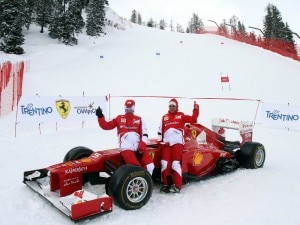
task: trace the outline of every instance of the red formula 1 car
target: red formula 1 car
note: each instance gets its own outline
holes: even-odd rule
[[[111,212],[113,208],[113,203],[126,210],[138,209],[144,206],[148,201],[152,194],[154,182],[160,182],[160,163],[162,144],[158,144],[155,139],[151,139],[147,146],[147,149],[153,158],[155,166],[154,172],[152,176],[143,168],[131,165],[125,164],[120,154],[119,148],[113,149],[97,151],[93,151],[85,147],[76,147],[67,152],[62,163],[57,164],[44,168],[24,172],[24,183],[49,201],[57,208],[73,220],[77,220],[104,213]],[[235,170],[240,167],[254,169],[263,167],[265,160],[265,150],[263,145],[257,142],[252,142],[252,125],[248,123],[223,119],[218,119],[213,121],[213,129],[209,129],[201,124],[188,124],[185,128],[185,144],[182,159],[183,183],[200,180],[209,177],[230,172]],[[233,142],[225,139],[224,134],[226,128],[239,130],[242,140]],[[96,187],[103,186],[103,194],[96,194],[84,187],[88,181],[90,185],[95,185]]]

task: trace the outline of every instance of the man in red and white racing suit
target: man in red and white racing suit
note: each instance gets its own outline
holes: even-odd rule
[[[148,136],[147,129],[146,125],[144,121],[141,117],[134,115],[135,100],[126,100],[125,105],[125,115],[119,115],[115,118],[110,121],[106,121],[104,116],[100,107],[96,110],[96,114],[98,118],[98,122],[100,127],[104,130],[111,130],[117,127],[117,131],[119,143],[119,147],[121,151],[121,154],[126,164],[130,164],[145,167],[152,176],[154,165],[153,160],[150,155],[146,149],[146,144],[148,140]]]
[[[181,162],[182,154],[184,146],[184,129],[185,123],[196,123],[199,115],[199,106],[195,101],[192,116],[186,115],[182,112],[178,112],[178,104],[177,100],[173,98],[169,102],[169,110],[167,114],[163,115],[161,123],[158,132],[158,141],[161,142],[162,140],[162,154],[161,163],[162,179],[163,185],[161,189],[161,193],[167,193],[171,192],[175,193],[179,193],[182,187],[182,173]]]

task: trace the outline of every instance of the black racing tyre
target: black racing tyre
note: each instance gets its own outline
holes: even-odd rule
[[[92,150],[86,147],[82,146],[77,146],[79,147],[75,147],[68,151],[63,160],[63,162],[65,162],[80,159],[90,156],[93,152]]]
[[[253,169],[262,168],[264,164],[265,160],[266,154],[264,146],[260,143],[256,142],[246,142],[237,153],[237,158],[240,163],[241,166],[248,169]]]
[[[93,152],[92,150],[86,147],[82,146],[77,146],[79,147],[75,147],[68,151],[63,160],[63,162],[67,162],[69,161],[81,159],[90,156]],[[83,184],[89,181],[93,184],[95,179],[99,179],[99,172],[95,173],[88,173],[82,174],[82,184]]]
[[[115,171],[110,180],[107,187],[108,194],[113,198],[114,203],[123,209],[128,210],[133,210],[138,209],[144,206],[149,200],[152,195],[153,189],[153,182],[150,173],[146,170],[138,166],[131,165],[125,164],[120,167]]]

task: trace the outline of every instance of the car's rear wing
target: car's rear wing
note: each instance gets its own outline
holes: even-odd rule
[[[225,138],[226,134],[226,129],[227,129],[239,130],[240,135],[242,139],[241,144],[245,143],[246,142],[252,141],[253,127],[253,123],[248,121],[241,121],[233,120],[222,118],[216,118],[212,120],[212,130]]]

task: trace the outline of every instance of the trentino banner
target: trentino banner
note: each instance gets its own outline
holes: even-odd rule
[[[298,106],[292,106],[288,104],[286,105],[280,104],[268,103],[264,102],[262,111],[261,120],[262,124],[272,127],[281,128],[293,129],[300,130],[300,107]]]
[[[95,112],[98,106],[102,107],[104,114],[106,111],[106,96],[85,96],[81,97],[77,96],[73,96],[61,98],[53,97],[37,97],[22,97],[18,105],[17,118],[17,122],[39,123],[48,122],[76,121],[96,120]]]

